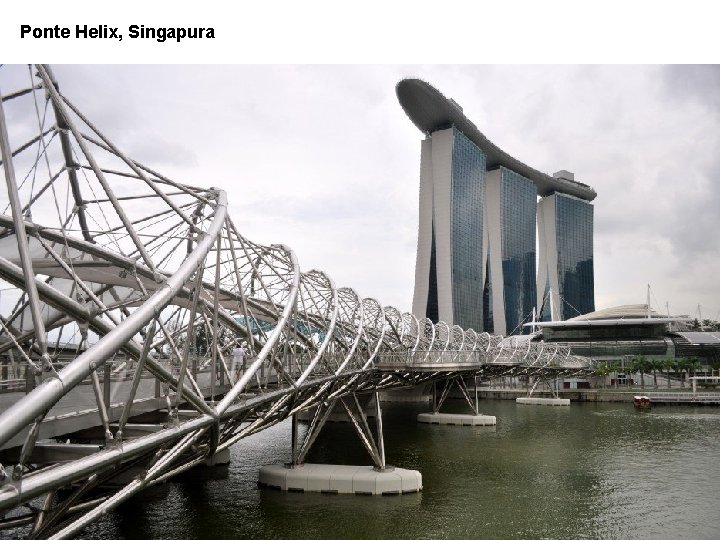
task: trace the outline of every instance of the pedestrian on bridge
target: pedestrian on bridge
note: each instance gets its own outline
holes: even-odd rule
[[[238,340],[235,347],[232,352],[233,360],[232,370],[235,374],[237,369],[242,371],[240,372],[244,372],[246,368],[245,361],[246,354],[245,343]],[[237,379],[237,373],[236,375],[236,381]]]

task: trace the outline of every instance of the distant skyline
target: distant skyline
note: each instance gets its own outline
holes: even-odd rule
[[[318,268],[327,272],[338,286],[351,286],[361,294],[408,312],[411,307],[415,262],[421,134],[404,114],[395,96],[395,84],[403,77],[421,77],[458,102],[477,127],[507,153],[548,174],[564,168],[595,189],[595,308],[645,302],[647,282],[652,285],[652,307],[663,313],[668,300],[671,313],[694,315],[700,302],[704,319],[720,317],[720,177],[720,66],[67,66],[54,67],[62,89],[91,120],[131,156],[176,179],[199,185],[220,187],[228,191],[231,213],[242,234],[259,243],[285,243],[296,251],[302,270]]]

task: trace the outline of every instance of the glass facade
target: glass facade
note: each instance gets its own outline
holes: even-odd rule
[[[543,321],[551,321],[552,319],[551,307],[550,296],[550,286],[549,277],[546,278],[545,283],[542,302],[538,309],[539,313],[538,320]]]
[[[529,321],[536,301],[536,223],[537,189],[532,181],[508,169],[501,168],[500,187],[500,214],[501,222],[503,289],[506,330],[508,335],[529,332],[529,328],[523,328],[522,323]]]
[[[555,304],[563,319],[594,310],[593,249],[593,208],[590,203],[574,197],[557,193],[545,197],[547,209],[543,235],[552,234],[553,253],[543,259],[542,283],[536,282],[538,194],[536,183],[504,166],[487,173],[487,159],[482,150],[455,127],[432,134],[433,139],[422,148],[426,159],[433,153],[433,166],[425,166],[422,176],[425,187],[421,192],[421,208],[432,221],[422,240],[425,249],[430,249],[429,258],[424,258],[422,274],[429,280],[416,288],[415,315],[435,321],[445,317],[442,310],[449,309],[453,324],[478,331],[501,332],[509,335],[530,332],[522,323],[530,322],[539,286],[564,300]],[[550,304],[539,304],[539,320],[550,319]]]
[[[559,294],[562,299],[560,308],[562,320],[595,311],[594,299],[593,236],[593,206],[589,203],[571,196],[556,193],[554,197],[556,202],[556,231],[558,258],[558,274]]]
[[[482,330],[490,333],[494,333],[494,324],[493,301],[492,289],[491,285],[492,281],[492,273],[488,255],[488,259],[486,263],[485,281],[483,289],[483,314],[484,312],[483,326]]]
[[[437,280],[435,238],[434,225],[433,223],[432,231],[430,265],[429,288],[426,309],[426,317],[430,319],[433,323],[439,322],[439,308],[438,303]]]
[[[479,148],[457,129],[453,128],[451,212],[453,322],[465,328],[472,328],[478,331],[483,330],[483,286],[482,279],[483,205],[485,186],[486,159],[484,154]]]

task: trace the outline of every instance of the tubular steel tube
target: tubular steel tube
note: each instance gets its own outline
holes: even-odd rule
[[[218,404],[216,408],[218,414],[222,414],[232,403],[242,391],[263,363],[277,342],[282,332],[283,327],[287,324],[296,302],[299,288],[300,273],[298,261],[293,251],[289,248],[285,246],[278,246],[285,250],[290,256],[293,269],[293,280],[290,288],[289,295],[281,315],[278,319],[277,323],[257,357],[255,361],[251,364],[243,375],[228,392],[225,396]]]
[[[119,325],[111,330],[91,348],[74,360],[58,373],[58,377],[48,379],[20,401],[10,406],[0,416],[0,447],[7,442],[35,418],[53,406],[66,392],[90,374],[92,364],[100,365],[126,343],[158,313],[167,305],[182,287],[205,257],[223,226],[227,211],[227,199],[224,191],[219,191],[217,204],[213,221],[207,232],[202,236],[195,249],[186,259],[175,273],[149,298]],[[51,287],[46,285],[49,296],[60,296],[65,303],[68,299]],[[160,366],[148,359],[148,366],[155,368]],[[0,257],[0,274],[2,274],[3,259]],[[85,319],[90,319],[88,312]]]
[[[3,106],[0,100],[0,148],[4,165],[5,176],[9,200],[12,211],[13,223],[22,267],[25,279],[25,290],[28,296],[36,338],[43,356],[47,357],[47,337],[41,311],[40,303],[35,282],[34,272],[21,208],[21,204],[15,177],[12,155]]]
[[[0,486],[0,514],[44,495],[45,503],[35,525],[40,536],[48,534],[57,519],[65,520],[73,499],[52,508],[54,491],[85,480],[85,486],[107,481],[117,466],[145,465],[133,481],[102,500],[92,501],[87,513],[54,532],[54,538],[67,538],[139,490],[198,464],[207,456],[292,415],[292,464],[300,464],[339,398],[378,469],[386,468],[381,407],[377,390],[482,373],[509,375],[536,366],[537,373],[561,375],[584,367],[568,348],[527,345],[527,351],[516,346],[505,351],[502,338],[429,321],[361,297],[350,289],[337,289],[330,277],[317,270],[302,275],[294,252],[284,245],[260,246],[240,236],[227,213],[227,198],[224,191],[179,185],[125,156],[58,92],[51,70],[37,67],[55,111],[62,152],[83,238],[24,220],[3,110],[0,102],[0,142],[12,216],[0,216],[0,227],[17,236],[17,254],[8,238],[0,262],[0,278],[27,293],[27,303],[6,321],[11,342],[5,350],[33,347],[33,354],[47,355],[46,330],[76,322],[92,329],[100,338],[92,346],[0,414],[0,448],[34,425],[21,452],[20,465],[29,457],[43,417],[68,392],[91,375],[103,429],[108,430],[109,416],[100,394],[97,370],[119,350],[138,360],[131,388],[120,418],[117,442],[71,462],[55,464]],[[214,409],[207,403],[187,365],[196,312],[201,314],[212,339],[211,399],[216,397],[218,359],[230,379],[220,342],[224,330],[247,336],[255,358]],[[162,382],[177,391],[175,406],[182,399],[197,410],[197,418],[161,426],[158,431],[121,441],[144,369],[154,375],[158,398]],[[179,267],[171,272],[158,270],[165,259],[153,260],[149,255],[175,226],[144,244],[133,227],[172,218],[189,226],[190,249]],[[108,232],[129,235],[136,250],[127,255],[95,244],[88,228],[84,203],[111,203],[123,225]],[[158,213],[155,207],[133,222],[125,212],[132,197],[116,197],[103,173],[126,175],[143,181],[170,210]],[[278,379],[287,374],[300,374],[290,386],[268,391],[269,374],[258,396],[236,401],[271,359],[276,360],[284,353],[285,368],[278,364]],[[72,137],[77,144],[108,198],[83,201],[74,167]],[[34,278],[32,254],[37,240],[47,253],[52,277],[69,281],[73,292],[65,294],[51,282]],[[172,331],[163,322],[163,310],[172,302],[192,313],[189,324],[178,321],[177,331],[188,337],[182,357]],[[167,342],[182,362],[180,375],[175,377],[149,351]],[[123,161],[135,175],[101,169],[90,151],[94,145]],[[296,412],[312,405],[319,407],[303,441],[298,440]],[[356,394],[375,393],[376,441]],[[194,201],[178,205],[162,187],[171,184]],[[216,248],[213,284],[201,279],[214,244]],[[289,357],[283,336],[301,341],[302,356]],[[374,359],[406,354],[406,362],[377,367]],[[447,382],[439,398],[433,381],[433,409],[437,412],[451,389]],[[414,370],[409,364],[417,356],[420,362],[433,360],[433,371]],[[122,279],[95,278],[112,267]],[[167,339],[153,342],[157,328],[149,323],[155,320]],[[472,408],[474,403],[462,379],[458,385]],[[101,142],[79,132],[78,127],[93,129]],[[83,260],[86,274],[73,267],[75,257]],[[37,337],[27,329],[29,309]],[[141,347],[136,337],[145,327],[148,331]],[[124,309],[125,319],[112,318],[115,309]],[[222,262],[223,234],[227,234],[226,259]],[[184,391],[185,377],[192,383],[195,391]],[[200,202],[191,219],[184,211]],[[479,410],[476,374],[474,409]],[[42,317],[45,305],[51,309],[46,323]],[[172,409],[168,390],[164,391],[168,409]],[[33,210],[36,198],[32,197],[26,208]],[[34,144],[46,146],[44,139],[36,138]],[[155,459],[149,464],[144,460],[155,452]],[[228,266],[226,275],[221,276],[222,263]],[[108,291],[115,299],[104,304]],[[309,325],[310,330],[300,330],[298,323]],[[233,318],[244,314],[244,325]],[[128,291],[120,296],[113,286]],[[32,516],[17,516],[24,523]],[[53,243],[64,247],[55,252]]]
[[[326,336],[321,346],[314,357],[310,362],[308,366],[296,381],[296,384],[301,384],[308,378],[326,350],[333,336],[337,321],[339,308],[338,303],[338,297],[337,290],[331,278],[322,272],[321,275],[327,279],[332,292],[332,298],[333,308],[329,326],[326,331]]]
[[[146,335],[145,341],[141,355],[136,365],[131,387],[128,397],[122,411],[120,419],[118,423],[118,429],[116,433],[116,437],[118,441],[122,441],[122,435],[123,429],[129,417],[135,395],[142,377],[142,373],[146,359],[149,354],[156,327],[153,325],[149,330]]]
[[[98,410],[101,422],[104,428],[106,441],[112,440],[112,435],[109,428],[109,419],[107,410],[99,380],[97,369],[91,371],[92,386],[98,406]]]
[[[386,465],[385,456],[384,437],[383,430],[382,417],[382,413],[380,403],[379,393],[375,392],[376,425],[377,429],[378,447],[379,454],[381,466],[381,469],[384,470]]]
[[[118,216],[123,223],[144,261],[150,269],[156,270],[154,263],[145,249],[132,224],[120,204],[84,141],[79,131],[70,119],[62,104],[62,99],[57,90],[51,82],[44,66],[38,65],[38,72],[44,83],[46,88],[54,103],[57,104],[56,113],[60,112],[59,116],[65,120],[69,128],[94,172],[97,179],[103,188]]]
[[[77,210],[78,217],[83,237],[86,241],[91,242],[92,238],[90,234],[85,211],[85,206],[82,197],[72,154],[71,142],[67,132],[69,129],[63,117],[59,112],[58,106],[53,99],[52,102],[59,133],[62,151],[65,162],[65,169],[67,170],[69,182]],[[44,66],[51,83],[57,89],[58,85],[50,66]]]

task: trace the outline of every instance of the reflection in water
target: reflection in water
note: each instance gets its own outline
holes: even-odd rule
[[[372,497],[287,493],[256,488],[257,470],[262,464],[289,461],[289,422],[278,425],[234,446],[230,466],[215,469],[210,479],[199,470],[135,498],[84,531],[82,538],[132,539],[341,538],[720,538],[720,409],[667,407],[640,414],[629,404],[572,404],[570,408],[517,406],[511,401],[482,401],[482,412],[498,416],[496,428],[427,425],[414,422],[415,415],[428,407],[415,404],[386,404],[384,408],[385,440],[388,463],[423,472],[423,493],[390,497]],[[313,463],[367,464],[371,463],[348,424],[328,424],[307,459]],[[461,401],[447,403],[448,411],[466,412]]]

